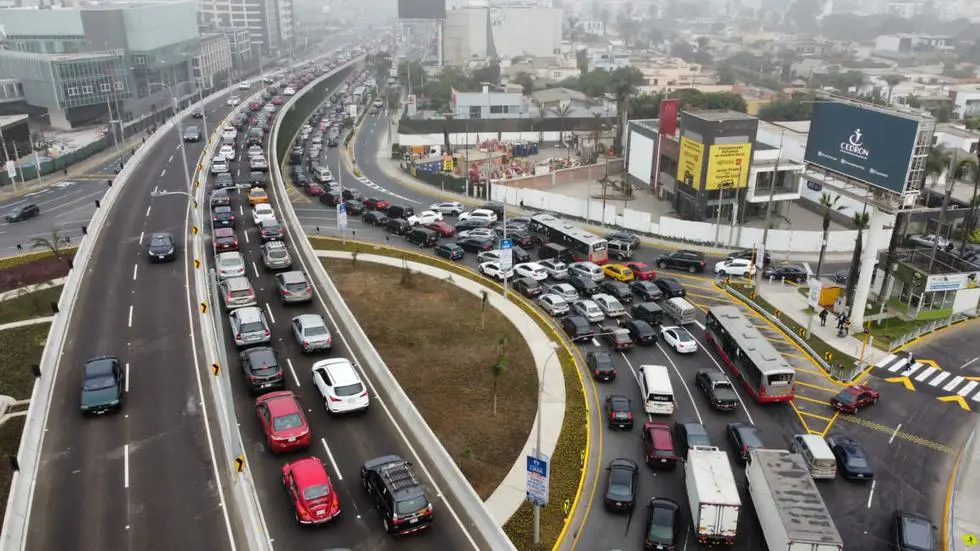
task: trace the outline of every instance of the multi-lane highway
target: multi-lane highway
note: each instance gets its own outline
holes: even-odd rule
[[[186,230],[189,213],[187,200],[151,200],[150,192],[186,190],[184,170],[178,148],[182,136],[172,127],[146,156],[132,181],[127,183],[97,241],[90,266],[70,319],[69,334],[62,352],[43,444],[41,464],[32,504],[27,546],[30,550],[99,549],[234,549],[230,509],[218,484],[213,437],[205,411],[215,411],[201,390],[202,362],[199,343],[189,319],[196,299],[189,296]],[[83,363],[98,355],[118,355],[126,376],[123,411],[119,414],[93,418],[81,417],[79,399]],[[78,183],[39,193],[34,201],[43,205],[45,196],[51,201],[41,216],[62,217],[57,205],[71,205],[73,201],[92,202],[106,183]],[[145,252],[151,233],[170,232],[178,243],[177,262],[149,264]],[[219,98],[207,107],[209,120],[220,121],[230,108]],[[205,144],[186,144],[189,163],[196,161]]]
[[[596,410],[607,395],[620,394],[631,398],[638,413],[641,398],[636,380],[636,368],[643,364],[660,364],[669,366],[678,409],[672,420],[693,420],[704,423],[714,444],[730,450],[724,427],[732,421],[752,422],[762,430],[765,445],[775,448],[786,448],[791,435],[810,431],[828,436],[848,435],[857,439],[867,449],[877,479],[871,484],[855,484],[841,480],[820,486],[845,542],[871,550],[890,549],[890,514],[897,509],[923,513],[940,523],[943,516],[946,491],[955,456],[968,435],[970,415],[954,404],[937,402],[934,396],[910,392],[873,374],[865,381],[882,391],[882,402],[857,416],[836,416],[827,401],[840,387],[822,374],[791,341],[761,318],[750,314],[750,319],[798,371],[797,399],[793,406],[756,404],[745,392],[740,392],[741,404],[733,413],[723,414],[711,409],[692,381],[696,369],[721,369],[720,361],[703,339],[704,309],[731,301],[714,287],[710,278],[670,273],[688,288],[690,298],[700,307],[697,323],[691,327],[701,349],[692,356],[681,356],[661,346],[635,349],[627,354],[613,353],[619,375],[614,383],[589,383],[589,394]],[[414,206],[416,210],[438,200],[387,177],[376,163],[382,131],[387,132],[387,122],[381,118],[368,118],[352,145],[364,176],[357,178],[341,166],[336,149],[324,149],[323,161],[336,175],[343,174],[343,185],[364,195],[382,197],[394,203]],[[645,515],[639,510],[631,518],[607,513],[601,504],[605,473],[600,470],[596,493],[584,496],[583,505],[589,509],[583,527],[573,527],[574,549],[640,549]],[[292,193],[293,207],[309,234],[338,235],[335,209]],[[683,505],[687,501],[681,472],[651,472],[645,468],[638,495],[668,497]],[[603,466],[615,457],[627,457],[643,464],[637,428],[627,434],[605,430],[597,449]],[[743,482],[739,484],[746,510],[736,549],[752,550],[760,548],[762,536]],[[356,217],[350,217],[347,236],[354,230],[358,239],[405,246],[404,239],[361,223]],[[663,251],[644,246],[635,259],[652,264],[652,260]],[[606,348],[596,341],[581,346],[582,353]],[[741,467],[736,467],[736,479],[744,481]],[[828,272],[846,266],[830,263]],[[464,261],[474,268],[474,258]],[[717,259],[708,258],[709,267]]]

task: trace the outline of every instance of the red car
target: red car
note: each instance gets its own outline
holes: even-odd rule
[[[309,195],[314,196],[322,196],[325,192],[324,188],[319,184],[314,182],[309,182],[305,187],[305,189]]]
[[[219,252],[230,251],[239,251],[239,244],[233,228],[217,228],[214,230],[213,241],[214,249]]]
[[[309,448],[311,437],[310,428],[300,405],[295,395],[289,391],[277,391],[260,396],[256,401],[256,411],[266,436],[268,446],[273,453],[289,452]]]
[[[330,478],[322,461],[315,457],[307,457],[282,466],[282,482],[293,504],[296,521],[302,525],[314,525],[326,523],[338,517],[341,512],[338,495],[333,490]]]
[[[636,279],[641,280],[654,280],[657,273],[646,264],[642,262],[631,261],[623,263],[632,270]]]
[[[837,410],[843,413],[854,413],[876,403],[880,397],[880,393],[867,385],[853,385],[842,389],[830,401],[832,406]]]
[[[375,210],[386,211],[390,207],[390,203],[386,200],[374,198],[368,198],[363,200],[362,204],[363,203],[366,209],[371,210]]]
[[[276,96],[271,99],[272,104],[277,106],[282,105],[283,101],[283,98],[279,96]]]
[[[425,225],[425,227],[433,230],[437,232],[440,236],[445,237],[451,237],[455,235],[456,231],[454,227],[444,222],[433,222]]]
[[[252,111],[256,111],[260,110],[263,106],[262,102],[254,101],[248,104],[248,109]]]
[[[671,468],[675,467],[678,461],[673,430],[670,424],[659,422],[649,422],[644,424],[641,436],[643,444],[646,463],[651,467]]]

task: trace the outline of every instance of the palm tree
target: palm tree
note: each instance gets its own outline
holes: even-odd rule
[[[545,123],[547,119],[545,110],[538,109],[534,122],[534,126],[538,131],[538,141],[543,147],[544,141],[544,129]]]
[[[865,210],[852,216],[852,223],[858,231],[852,256],[852,260],[848,275],[845,292],[845,298],[848,311],[852,305],[856,286],[860,268],[860,263],[863,247],[863,231],[869,227],[871,216],[866,207]]]
[[[590,138],[592,142],[592,152],[590,164],[597,162],[599,154],[601,150],[600,145],[600,140],[604,121],[602,115],[598,113],[594,113],[590,122]]]
[[[832,195],[829,193],[825,192],[820,195],[819,202],[824,210],[822,224],[823,232],[821,246],[816,273],[817,277],[820,276],[826,250],[831,218],[831,212],[834,210],[839,211],[843,209],[843,206],[837,206],[837,202],[841,199],[839,195]]]
[[[32,241],[32,249],[46,249],[57,260],[61,262],[66,261],[65,248],[69,241],[67,237],[62,237],[58,229],[54,229],[49,237],[35,237]]]
[[[710,39],[705,36],[699,36],[696,40],[697,50],[702,53],[710,54]]]
[[[889,105],[891,104],[892,94],[895,86],[904,81],[905,77],[903,75],[895,74],[890,75],[886,75],[882,78],[889,86],[887,97],[887,102]]]
[[[559,143],[564,143],[564,139],[565,123],[570,114],[572,109],[570,104],[560,104],[559,106],[552,109],[553,114],[559,119],[560,124]]]
[[[644,80],[643,74],[635,67],[629,66],[624,68],[619,68],[613,71],[610,80],[611,91],[616,101],[617,113],[617,123],[616,134],[614,138],[614,148],[617,154],[622,155],[622,137],[628,120],[629,100],[634,94],[637,88]]]

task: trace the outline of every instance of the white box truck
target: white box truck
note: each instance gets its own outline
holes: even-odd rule
[[[694,446],[689,451],[685,466],[685,480],[693,527],[697,542],[704,544],[734,544],[738,526],[741,503],[733,472],[727,454],[713,446]]]
[[[802,456],[783,450],[756,449],[750,452],[746,473],[750,495],[757,513],[769,551],[843,551],[843,543],[835,524]]]

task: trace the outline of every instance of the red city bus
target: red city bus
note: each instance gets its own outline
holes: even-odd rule
[[[608,240],[588,232],[550,214],[536,214],[531,217],[530,229],[541,235],[546,243],[554,243],[568,248],[574,256],[576,261],[587,261],[602,265],[608,261]]]
[[[786,360],[745,316],[736,306],[714,306],[708,312],[705,333],[706,338],[713,344],[734,376],[741,380],[744,386],[756,401],[764,403],[789,401],[793,399],[795,387],[795,370]]]

